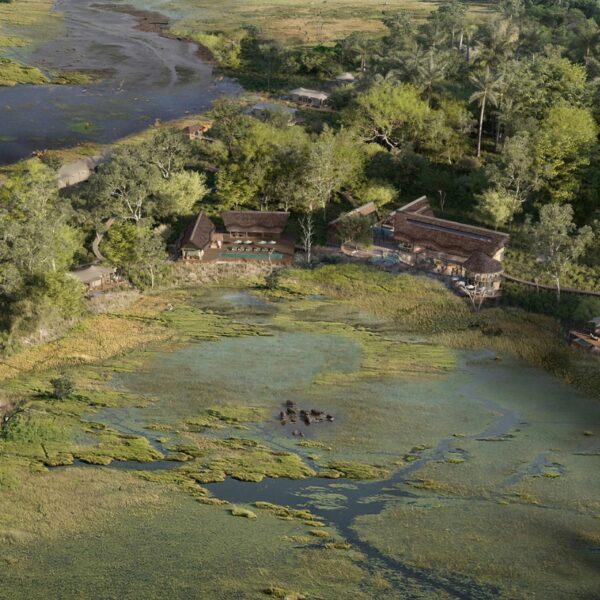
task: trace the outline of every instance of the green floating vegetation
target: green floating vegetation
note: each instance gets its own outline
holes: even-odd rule
[[[314,529],[309,532],[313,537],[324,538],[328,538],[332,536],[326,531],[319,529]]]
[[[0,58],[0,86],[5,86],[12,87],[16,85],[23,84],[37,85],[49,83],[49,79],[37,68],[23,65],[13,60],[6,58]]]
[[[561,472],[558,468],[552,467],[544,467],[541,471],[541,475],[546,478],[557,478],[561,477],[562,473]]]
[[[450,454],[446,457],[445,461],[448,463],[453,464],[459,464],[465,462],[465,458],[457,454]]]
[[[334,461],[326,464],[327,471],[320,473],[321,476],[334,478],[343,477],[351,479],[362,480],[384,479],[390,476],[389,470],[383,467],[350,461]]]
[[[179,304],[173,310],[162,313],[159,319],[163,324],[176,330],[186,338],[193,338],[205,340],[218,340],[224,337],[234,337],[245,336],[268,335],[261,327],[235,321],[231,318],[211,312],[202,310],[187,304]]]
[[[186,419],[185,424],[190,428],[196,429],[211,428],[219,429],[228,426],[234,426],[238,427],[245,423],[262,422],[267,416],[267,411],[261,408],[245,406],[224,406],[205,409],[202,414]]]
[[[332,447],[322,442],[315,440],[302,440],[297,443],[297,446],[308,448],[317,448],[328,451],[332,451]]]
[[[328,265],[312,270],[289,269],[278,273],[273,283],[275,292],[305,297],[320,294],[358,307],[382,318],[391,320],[403,331],[429,336],[435,335],[435,344],[449,348],[462,349],[490,348],[498,352],[512,355],[545,369],[597,399],[600,394],[600,371],[592,363],[594,358],[568,347],[565,343],[563,331],[557,319],[512,308],[492,308],[476,313],[472,312],[466,302],[453,294],[440,282],[424,276],[390,274],[361,265],[346,264],[342,265]]]
[[[353,547],[349,543],[342,541],[333,541],[335,542],[331,542],[325,543],[323,547],[327,549],[334,550],[349,550]]]
[[[199,484],[222,482],[228,476],[241,481],[260,482],[266,477],[277,478],[302,479],[316,475],[315,471],[306,465],[298,455],[286,452],[274,451],[256,441],[238,438],[214,439],[190,433],[194,438],[195,444],[182,444],[169,447],[168,451],[174,453],[185,453],[195,459],[178,469],[178,473]]]
[[[184,472],[179,469],[170,469],[168,470],[146,471],[140,471],[134,472],[138,477],[146,481],[168,485],[176,487],[187,494],[197,499],[208,497],[208,491],[200,486]],[[218,504],[222,503],[219,500]]]
[[[257,501],[252,505],[256,508],[267,511],[284,520],[290,520],[297,519],[302,521],[306,524],[310,523],[310,526],[316,526],[318,527],[323,525],[319,520],[318,522],[319,517],[315,516],[308,510],[300,510],[263,501]]]
[[[212,497],[200,496],[196,498],[199,503],[212,506],[225,506],[231,503],[222,499]]]
[[[90,464],[107,465],[113,460],[126,461],[149,462],[163,458],[162,454],[144,437],[120,433],[100,424],[82,421],[80,415],[86,405],[76,401],[54,401],[44,400],[30,402],[24,405],[21,410],[12,417],[2,431],[0,439],[0,453],[5,454],[26,457],[52,467],[71,464],[77,459]]]
[[[315,380],[317,384],[342,385],[365,379],[380,379],[392,377],[415,378],[424,374],[433,375],[445,373],[455,368],[456,362],[454,350],[432,343],[411,343],[394,340],[374,332],[344,323],[300,320],[298,315],[292,311],[288,314],[282,312],[273,319],[278,326],[290,329],[344,337],[361,348],[360,368],[354,372],[326,371],[319,373]]]
[[[291,591],[285,588],[275,585],[271,585],[263,589],[263,594],[276,598],[287,600],[307,600],[308,597],[305,594],[294,591]]]
[[[249,519],[256,519],[257,517],[256,513],[248,509],[237,507],[235,506],[230,509],[230,513],[232,516],[241,517]]]

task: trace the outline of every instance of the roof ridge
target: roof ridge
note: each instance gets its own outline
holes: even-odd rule
[[[410,213],[407,215],[407,219],[428,219],[434,221],[446,223],[453,225],[461,226],[467,228],[487,233],[487,234],[501,236],[507,238],[511,236],[507,233],[506,233],[495,230],[493,230],[480,226],[463,223],[459,221],[455,221],[439,217],[426,215],[419,213]]]

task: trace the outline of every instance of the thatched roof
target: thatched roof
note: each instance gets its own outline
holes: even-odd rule
[[[335,77],[336,81],[343,82],[354,82],[356,78],[355,77],[352,73],[346,72]]]
[[[480,274],[493,275],[502,273],[503,269],[502,264],[498,261],[481,252],[476,252],[467,259],[463,265],[466,272],[472,274]]]
[[[116,272],[115,267],[104,267],[97,265],[89,265],[87,266],[75,269],[69,272],[70,275],[79,281],[84,284],[89,284],[95,281],[98,281]]]
[[[304,88],[301,87],[291,91],[289,95],[304,98],[308,98],[317,100],[321,101],[325,101],[329,98],[329,94],[321,91]]]
[[[289,217],[289,212],[269,211],[226,211],[221,214],[225,229],[229,232],[248,233],[262,233],[281,234],[287,224]]]
[[[280,112],[293,116],[298,112],[297,109],[281,104],[270,102],[258,102],[246,109],[245,113],[260,112],[267,112],[276,113]]]
[[[429,216],[434,216],[434,213],[427,197],[428,196],[422,196],[399,209],[402,212],[408,212],[416,214],[423,214]]]
[[[210,242],[212,234],[216,229],[214,224],[204,212],[200,212],[195,218],[191,220],[183,235],[180,244],[180,248],[194,248],[202,251]]]
[[[347,218],[355,216],[368,216],[373,214],[377,215],[377,205],[373,202],[369,202],[350,211],[341,215],[337,218],[329,223],[329,226],[336,226],[341,221]]]
[[[424,246],[429,249],[468,258],[474,253],[481,252],[491,257],[507,245],[509,236],[503,233],[417,213],[398,211],[393,216],[394,236],[396,240]]]

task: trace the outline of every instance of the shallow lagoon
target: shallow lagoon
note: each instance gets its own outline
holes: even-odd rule
[[[542,371],[484,350],[471,353],[437,349],[432,340],[412,340],[381,320],[321,298],[273,301],[234,290],[213,290],[196,296],[188,305],[255,328],[261,335],[232,336],[210,341],[192,338],[176,346],[147,351],[137,366],[114,373],[110,386],[146,400],[135,406],[102,409],[86,418],[129,434],[143,435],[166,456],[175,445],[194,444],[204,450],[193,460],[182,464],[157,460],[155,472],[193,472],[195,463],[214,458],[203,455],[212,440],[240,438],[261,444],[272,451],[297,454],[308,468],[325,476],[333,465],[360,463],[387,470],[388,478],[371,481],[342,478],[265,479],[256,483],[232,479],[204,484],[212,496],[251,509],[258,518],[231,517],[230,506],[208,506],[194,501],[184,491],[149,482],[142,484],[160,498],[154,503],[118,507],[112,520],[89,525],[68,539],[12,546],[10,570],[0,576],[4,589],[14,589],[22,573],[28,573],[27,584],[10,597],[39,597],[50,572],[65,583],[62,597],[85,597],[89,590],[106,589],[105,597],[260,598],[270,586],[310,598],[595,598],[600,588],[600,483],[598,473],[600,407]],[[281,425],[278,415],[285,400],[332,413],[335,422]],[[186,422],[213,409],[231,410],[252,405],[262,416],[258,419],[210,422],[206,428],[190,428]],[[114,484],[123,487],[137,465],[114,462],[112,467],[61,468],[61,478],[91,477],[95,473],[112,473]],[[313,524],[280,518],[251,504],[263,501],[311,511]],[[413,372],[405,344],[410,351],[433,361]],[[379,372],[372,357],[373,347],[382,349]],[[294,428],[303,432],[303,438],[292,435]]]

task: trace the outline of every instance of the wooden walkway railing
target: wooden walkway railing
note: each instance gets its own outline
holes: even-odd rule
[[[553,286],[545,284],[536,284],[535,282],[523,279],[506,274],[502,275],[505,280],[517,283],[538,289],[546,290],[556,292],[557,290],[556,286]],[[591,296],[600,297],[600,291],[586,290],[564,287],[566,288],[561,287],[561,293],[568,293]]]

